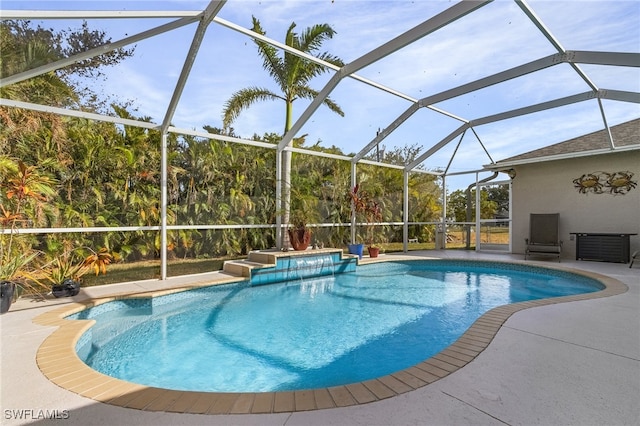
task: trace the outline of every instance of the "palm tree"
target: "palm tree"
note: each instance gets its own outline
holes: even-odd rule
[[[278,49],[260,40],[254,40],[258,48],[259,53],[263,60],[263,68],[268,71],[280,89],[280,95],[266,88],[256,87],[251,87],[239,90],[226,102],[223,114],[223,125],[226,130],[238,116],[240,112],[258,101],[273,100],[281,100],[285,102],[285,118],[284,135],[291,129],[293,118],[293,101],[302,98],[313,100],[319,93],[308,85],[313,78],[329,70],[322,65],[307,60],[286,51],[280,56]],[[323,42],[332,38],[335,32],[328,24],[317,24],[307,28],[300,35],[294,31],[296,26],[295,22],[290,25],[286,33],[285,40],[286,45],[337,66],[344,66],[341,59],[326,52],[318,53]],[[283,222],[286,226],[289,222],[290,196],[291,151],[284,151],[282,165],[283,170],[282,193],[282,202]],[[343,112],[336,103],[328,97],[322,102],[332,111],[344,117]],[[252,16],[253,26],[253,31],[261,35],[266,35],[258,19]],[[287,233],[283,233],[285,239]]]

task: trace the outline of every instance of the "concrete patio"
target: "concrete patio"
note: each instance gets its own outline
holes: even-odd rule
[[[530,308],[515,313],[505,323],[485,350],[463,368],[431,384],[397,396],[372,403],[341,408],[278,414],[206,415],[143,411],[100,403],[58,387],[43,375],[35,361],[38,347],[57,327],[35,325],[32,319],[72,300],[61,299],[35,303],[21,298],[0,320],[2,340],[1,391],[2,424],[10,425],[54,422],[58,424],[81,425],[158,425],[169,424],[192,425],[427,425],[495,424],[524,425],[640,425],[640,264],[631,269],[625,264],[574,261],[563,259],[560,267],[598,273],[618,280],[630,288],[625,293],[609,297]],[[168,280],[121,284],[85,289],[83,297],[101,297],[125,291],[141,292],[211,278],[201,275]],[[414,256],[521,261],[523,256],[454,251],[410,252]],[[531,265],[559,266],[551,260],[531,260]],[[42,420],[53,412],[59,419]]]

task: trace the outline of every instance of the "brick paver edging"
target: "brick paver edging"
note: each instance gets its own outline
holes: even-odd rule
[[[458,370],[476,358],[490,343],[506,320],[514,313],[524,309],[554,304],[613,296],[626,292],[628,287],[618,280],[599,274],[560,268],[555,268],[596,279],[606,286],[603,290],[591,293],[511,304],[493,308],[478,318],[466,332],[454,343],[436,355],[414,366],[392,374],[363,382],[327,388],[285,392],[245,393],[223,393],[169,390],[135,384],[101,374],[87,366],[78,356],[75,350],[76,344],[84,332],[94,324],[95,320],[64,320],[66,316],[109,301],[132,297],[155,297],[196,287],[209,286],[216,283],[200,283],[170,290],[114,296],[65,305],[37,316],[33,321],[38,325],[59,327],[46,338],[37,351],[36,362],[42,373],[52,382],[65,389],[91,399],[113,405],[142,410],[202,414],[245,414],[276,413],[315,410],[364,404],[388,398],[426,386]]]

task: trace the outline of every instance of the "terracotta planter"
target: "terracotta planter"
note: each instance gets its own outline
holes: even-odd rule
[[[310,244],[311,238],[311,230],[304,228],[299,228],[297,229],[290,229],[288,230],[290,242],[295,251],[299,251],[306,250]]]
[[[376,258],[379,256],[380,248],[378,247],[374,247],[370,246],[369,248],[368,246],[368,251],[371,258]]]

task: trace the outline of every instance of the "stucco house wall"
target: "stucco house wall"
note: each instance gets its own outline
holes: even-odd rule
[[[525,253],[525,240],[529,233],[529,213],[560,213],[560,234],[563,241],[562,258],[575,258],[576,244],[569,233],[575,232],[640,233],[640,149],[631,151],[608,153],[595,156],[557,160],[514,166],[516,175],[512,183],[512,253]],[[634,174],[633,179],[638,186],[624,194],[612,194],[607,187],[599,194],[589,191],[581,194],[575,186],[574,180],[587,173],[619,172],[628,170]],[[640,249],[640,236],[631,236],[631,252]]]

